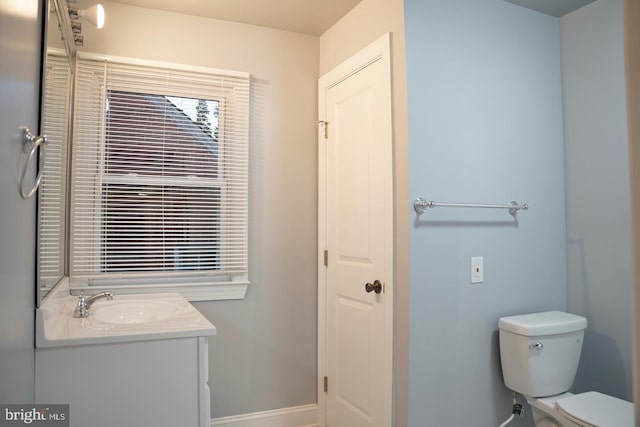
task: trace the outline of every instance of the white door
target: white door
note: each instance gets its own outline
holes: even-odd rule
[[[392,147],[389,54],[389,36],[385,36],[336,69],[320,79],[320,230],[319,240],[323,257],[319,275],[319,352],[319,370],[322,386],[320,404],[324,425],[331,427],[389,427],[392,423],[393,279],[393,238]]]

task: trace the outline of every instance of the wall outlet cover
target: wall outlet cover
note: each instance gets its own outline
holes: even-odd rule
[[[483,257],[471,257],[471,283],[475,284],[476,283],[484,283]]]

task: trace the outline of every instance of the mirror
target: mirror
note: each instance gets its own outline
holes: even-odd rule
[[[48,141],[44,146],[44,157],[43,176],[38,198],[38,269],[37,298],[38,304],[56,284],[65,276],[66,264],[65,256],[67,220],[67,176],[70,133],[72,78],[73,71],[72,60],[75,53],[75,47],[66,2],[62,0],[49,0],[46,6],[43,57],[41,114],[40,133],[46,135]]]

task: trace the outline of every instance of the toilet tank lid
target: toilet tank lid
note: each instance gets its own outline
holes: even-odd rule
[[[526,336],[538,336],[559,334],[573,332],[586,329],[587,325],[587,321],[584,317],[568,313],[557,311],[544,312],[504,317],[500,318],[498,324],[499,329]]]

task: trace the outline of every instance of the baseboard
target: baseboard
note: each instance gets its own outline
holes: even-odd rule
[[[310,404],[301,406],[266,411],[227,417],[215,418],[211,420],[211,427],[318,427],[318,404]]]

